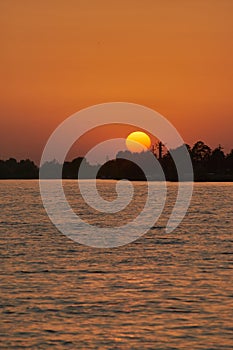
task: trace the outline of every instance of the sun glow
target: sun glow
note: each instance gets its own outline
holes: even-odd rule
[[[145,151],[147,151],[151,146],[151,140],[149,136],[145,133],[140,131],[135,131],[137,132],[133,132],[127,136],[126,141],[126,145],[129,151],[130,151],[134,153],[139,153]]]

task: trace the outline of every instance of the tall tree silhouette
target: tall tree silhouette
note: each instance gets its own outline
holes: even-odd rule
[[[218,174],[222,172],[224,168],[225,159],[225,155],[222,149],[221,145],[220,145],[212,151],[210,158],[209,165],[209,169],[211,172],[218,173]]]
[[[203,141],[199,141],[195,143],[191,151],[192,161],[193,159],[194,164],[202,163],[202,164],[207,162],[210,159],[211,151],[210,147],[206,145]]]

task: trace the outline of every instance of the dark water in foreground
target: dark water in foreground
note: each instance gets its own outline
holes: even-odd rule
[[[123,247],[110,249],[96,249],[79,245],[58,232],[47,217],[41,203],[37,181],[0,181],[1,202],[0,226],[1,264],[1,331],[0,349],[7,349],[125,349],[233,349],[232,304],[232,244],[233,222],[232,218],[233,184],[200,184],[196,183],[191,206],[182,224],[172,234],[165,234],[164,227],[176,193],[177,184],[169,184],[169,200],[162,218],[148,233],[135,242]],[[78,203],[79,197],[72,198],[73,181],[67,181],[65,185],[70,200]],[[99,185],[106,194],[111,193],[114,182],[103,182]],[[143,183],[136,185],[142,197],[144,189]]]

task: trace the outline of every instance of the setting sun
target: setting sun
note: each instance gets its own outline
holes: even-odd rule
[[[129,134],[126,140],[126,145],[129,151],[133,152],[134,153],[139,153],[145,151],[146,151],[150,148],[151,144],[151,140],[149,136],[145,133],[140,131],[136,131]]]

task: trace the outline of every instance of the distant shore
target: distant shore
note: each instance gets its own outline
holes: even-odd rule
[[[115,159],[108,160],[103,164],[90,164],[85,157],[79,157],[75,158],[71,161],[66,161],[61,165],[56,159],[50,160],[42,164],[40,168],[32,161],[29,159],[18,161],[12,157],[7,160],[0,160],[0,179],[36,179],[40,178],[49,179],[57,179],[62,177],[64,179],[77,179],[80,168],[81,170],[81,178],[86,179],[110,179],[115,180],[126,179],[132,181],[144,181],[148,179],[151,181],[164,181],[178,182],[177,167],[173,159],[178,159],[178,163],[182,164],[182,155],[188,152],[192,164],[190,169],[185,168],[186,174],[184,172],[182,180],[183,181],[192,179],[192,167],[193,169],[194,182],[233,182],[233,149],[226,155],[220,145],[213,150],[202,141],[197,141],[192,148],[186,144],[182,145],[175,149],[169,151],[160,143],[159,152],[154,151],[149,151],[138,153],[132,153],[128,151],[119,151]],[[163,176],[157,169],[153,168],[154,157],[162,170]],[[145,175],[143,169],[146,169]]]
[[[193,182],[196,183],[224,183],[229,182],[229,183],[233,182],[233,177],[229,178],[225,178],[217,179],[219,178],[203,179],[194,179]],[[50,181],[57,180],[59,179],[57,178],[45,178],[41,179],[37,178],[0,178],[0,181],[13,181],[17,180],[24,181],[31,181],[31,180],[35,181],[52,180]],[[125,179],[105,178],[106,179],[100,178],[80,178],[82,179],[74,178],[63,178],[61,179],[65,181],[82,180],[91,180],[110,181],[114,181],[127,180],[129,179]],[[189,181],[169,180],[165,180],[165,182],[177,183],[182,182],[191,182]],[[147,182],[147,180],[141,179],[131,179],[128,181],[137,182]],[[151,182],[161,182],[161,180],[148,180]]]

